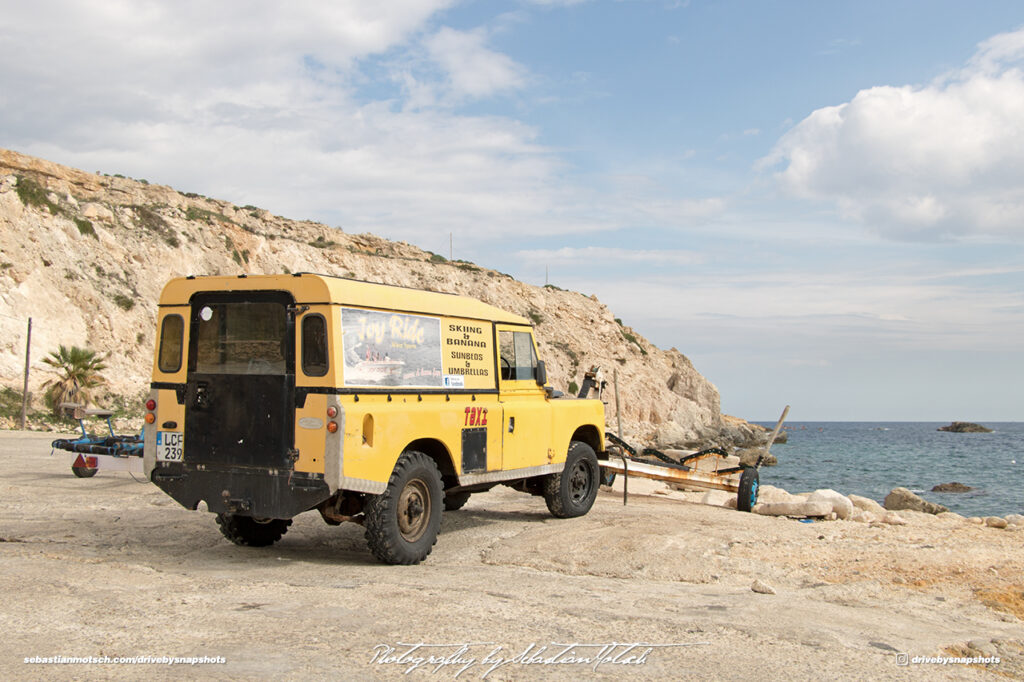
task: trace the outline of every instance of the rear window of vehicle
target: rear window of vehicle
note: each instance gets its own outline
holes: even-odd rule
[[[326,320],[321,314],[309,314],[302,318],[302,338],[301,342],[302,356],[302,369],[307,376],[318,377],[326,375],[328,370],[327,339]]]
[[[287,328],[286,306],[273,302],[231,302],[204,304],[198,311],[195,368],[198,373],[221,374],[286,374]]]
[[[182,315],[167,315],[162,322],[160,337],[158,367],[161,372],[168,373],[176,373],[181,367],[183,352],[183,341],[184,321]]]

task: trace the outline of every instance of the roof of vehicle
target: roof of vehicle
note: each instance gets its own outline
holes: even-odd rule
[[[212,291],[289,291],[295,298],[296,303],[310,304],[341,304],[366,308],[458,317],[507,323],[529,325],[528,319],[469,297],[393,285],[389,285],[314,273],[296,273],[284,275],[194,276],[171,279],[165,286],[160,298],[160,305],[187,305],[193,293]]]

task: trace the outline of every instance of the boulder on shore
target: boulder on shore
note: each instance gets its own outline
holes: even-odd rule
[[[993,430],[975,423],[955,421],[950,424],[951,425],[941,427],[937,429],[938,431],[962,433],[991,433]]]
[[[943,512],[949,511],[947,507],[927,501],[905,488],[901,487],[896,487],[886,497],[884,501],[884,507],[888,510],[906,510],[919,511],[931,514],[937,514]]]
[[[735,453],[740,459],[740,467],[753,467],[758,466],[759,459],[761,466],[772,466],[777,465],[778,460],[775,456],[761,448],[747,448],[739,450]]]
[[[869,512],[876,515],[883,515],[885,510],[879,503],[872,499],[852,494],[848,496],[853,505],[858,509]]]
[[[974,489],[973,487],[957,482],[952,482],[935,485],[931,490],[933,492],[960,493],[968,492]]]
[[[819,501],[827,501],[831,507],[831,511],[836,514],[839,519],[846,520],[850,519],[853,515],[854,507],[853,503],[849,498],[834,490],[830,489],[819,489],[807,498],[807,503],[813,503]]]
[[[799,499],[795,501],[785,501],[756,504],[752,511],[758,514],[772,516],[817,517],[825,517],[832,513],[832,501],[822,499],[811,501]]]

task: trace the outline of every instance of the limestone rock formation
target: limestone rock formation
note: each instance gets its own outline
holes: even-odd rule
[[[925,500],[909,490],[902,487],[896,487],[886,497],[884,501],[884,507],[888,510],[907,510],[918,511],[933,514],[949,511],[947,507],[934,503]]]
[[[872,499],[857,495],[852,494],[848,496],[852,504],[858,509],[869,512],[876,515],[883,515],[886,509],[879,503]]]
[[[314,272],[465,295],[533,319],[552,385],[567,393],[571,383],[582,383],[582,372],[598,364],[610,382],[613,368],[618,370],[625,437],[634,442],[667,446],[697,447],[764,442],[766,429],[720,414],[719,392],[677,349],[660,350],[635,331],[620,324],[610,310],[594,297],[552,287],[531,286],[497,271],[441,257],[404,242],[392,242],[370,234],[351,234],[313,222],[286,219],[254,206],[242,206],[122,177],[98,175],[0,149],[0,344],[0,384],[20,390],[24,359],[25,319],[33,317],[31,391],[38,396],[41,383],[52,376],[40,359],[60,344],[85,346],[109,354],[106,376],[114,394],[140,400],[148,387],[154,349],[156,305],[162,285],[172,277],[191,274],[235,275],[265,273]],[[614,421],[616,406],[612,390],[605,393],[609,421]]]
[[[811,503],[819,501],[823,501],[828,502],[831,506],[830,510],[840,519],[847,520],[851,518],[854,510],[854,506],[851,500],[843,494],[831,489],[819,489],[810,495],[807,501]]]

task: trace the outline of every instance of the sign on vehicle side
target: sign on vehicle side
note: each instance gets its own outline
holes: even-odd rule
[[[391,312],[385,312],[346,307],[342,309],[344,386],[357,387],[455,388],[480,389],[494,388],[492,331],[490,325],[485,323]]]

